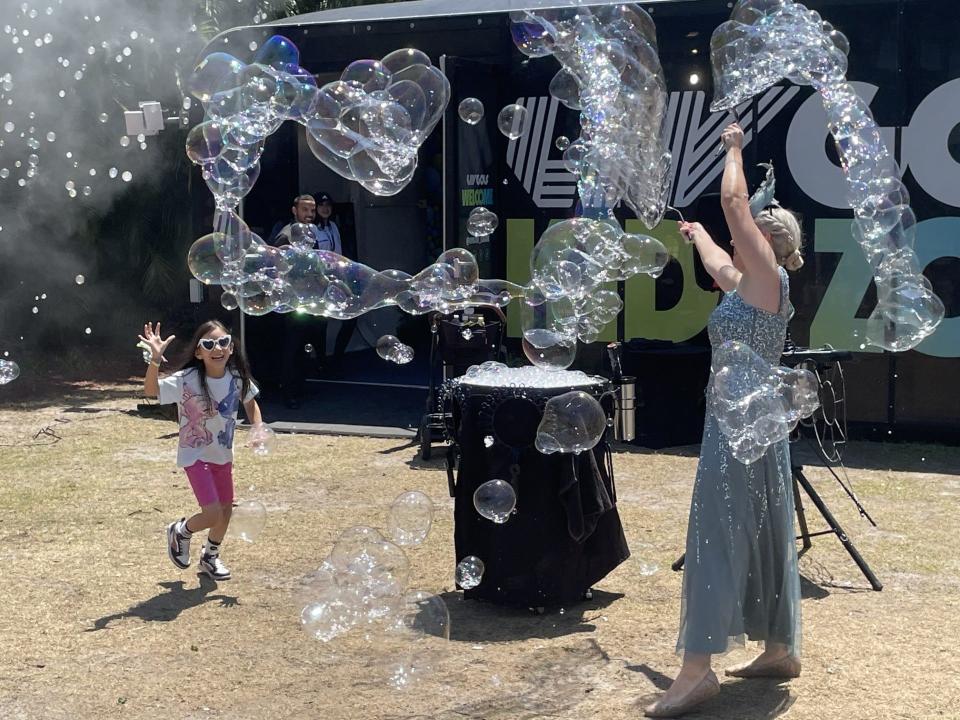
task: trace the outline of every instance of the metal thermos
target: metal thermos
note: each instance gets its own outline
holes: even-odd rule
[[[634,440],[636,435],[636,378],[632,376],[623,376],[615,394],[614,438],[618,441],[627,442]]]
[[[635,424],[636,378],[632,376],[623,376],[622,371],[621,343],[610,343],[607,347],[613,377],[612,381],[615,387],[614,419],[614,440],[627,442],[634,440],[636,431]]]

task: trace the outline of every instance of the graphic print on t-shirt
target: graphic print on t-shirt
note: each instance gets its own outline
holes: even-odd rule
[[[194,393],[188,385],[184,383],[182,387],[182,397],[181,402],[182,414],[186,421],[180,428],[180,446],[197,449],[211,444],[213,440],[211,432],[207,429],[205,424],[207,419],[214,416],[210,411],[208,404],[202,394]]]
[[[224,429],[218,433],[218,441],[220,445],[226,448],[232,448],[234,435],[236,424],[236,417],[239,407],[239,379],[231,381],[229,393],[218,404],[217,408],[220,415],[224,420]]]

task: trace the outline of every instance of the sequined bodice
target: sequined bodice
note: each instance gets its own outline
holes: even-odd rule
[[[710,315],[708,329],[711,346],[715,348],[725,341],[731,340],[741,342],[747,345],[761,357],[772,364],[778,364],[782,353],[787,325],[793,314],[793,308],[789,300],[789,282],[786,272],[783,268],[779,268],[781,287],[780,311],[774,314],[747,304],[735,290],[726,293],[719,304]]]

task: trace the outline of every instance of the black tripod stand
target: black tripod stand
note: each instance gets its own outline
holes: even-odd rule
[[[850,489],[835,474],[829,463],[842,464],[839,455],[839,447],[846,439],[843,375],[839,363],[852,357],[849,351],[792,349],[784,352],[782,362],[789,366],[805,365],[816,374],[820,386],[821,406],[807,424],[812,427],[818,441],[818,450],[827,467],[856,505],[859,511],[872,525],[877,526]],[[795,507],[800,533],[796,539],[801,541],[800,557],[813,546],[811,538],[822,535],[835,534],[875,591],[880,591],[883,587],[827,506],[804,474],[802,464],[792,463],[792,479]],[[810,533],[800,492],[801,486],[831,529]],[[671,566],[674,571],[682,570],[685,559],[684,554]],[[799,432],[790,438],[792,443],[799,438]],[[829,453],[825,447],[825,439],[831,448]],[[823,377],[831,375],[836,375],[824,381]]]

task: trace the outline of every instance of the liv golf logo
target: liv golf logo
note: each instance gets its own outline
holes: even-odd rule
[[[700,90],[670,93],[667,116],[673,167],[671,205],[685,207],[698,197],[723,171],[723,157],[716,154],[721,128],[732,119],[728,113],[708,113],[705,93]],[[541,96],[516,99],[528,112],[528,129],[519,139],[509,141],[506,162],[539,208],[571,208],[576,200],[576,178],[567,170],[559,157],[550,158],[560,102],[554,98]],[[788,103],[800,90],[796,87],[774,87],[763,93],[755,107],[749,101],[739,108],[740,121],[745,133],[745,143],[751,142],[755,133],[763,129]]]

